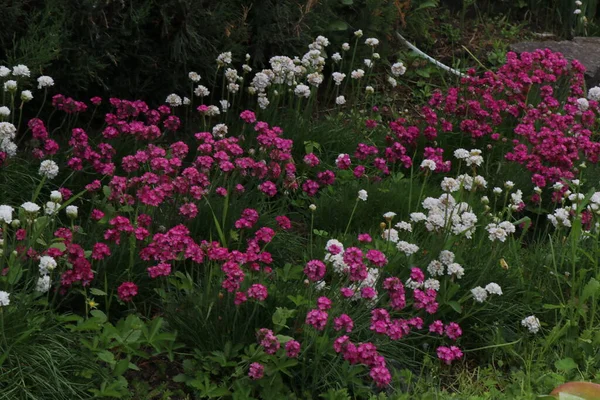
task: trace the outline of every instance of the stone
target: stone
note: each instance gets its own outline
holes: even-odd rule
[[[556,41],[535,41],[515,43],[510,46],[510,50],[517,53],[530,52],[540,49],[544,49],[548,48],[554,52],[560,52],[569,60],[577,59],[586,67],[585,78],[588,88],[595,86],[600,85],[600,37],[576,37],[572,40]]]

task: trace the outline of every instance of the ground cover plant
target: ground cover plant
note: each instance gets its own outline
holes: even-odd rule
[[[546,50],[520,54],[508,53],[502,65],[492,71],[469,70],[431,93],[427,101],[410,110],[399,99],[407,86],[408,60],[379,54],[380,40],[358,30],[339,43],[319,35],[301,54],[271,57],[264,69],[252,67],[252,56],[225,51],[216,57],[210,78],[190,70],[183,79],[188,83],[164,95],[164,105],[110,97],[72,98],[60,91],[61,83],[22,64],[0,67],[2,102],[0,109],[0,333],[0,399],[136,398],[326,398],[534,398],[569,380],[597,380],[599,334],[597,300],[600,289],[598,236],[600,201],[598,182],[600,88],[585,88],[582,65]]]

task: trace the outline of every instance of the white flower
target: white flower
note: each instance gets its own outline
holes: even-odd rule
[[[372,86],[366,86],[366,88],[365,89],[367,94],[373,94],[375,90],[374,89]]]
[[[28,67],[22,64],[20,64],[18,65],[13,67],[13,76],[17,77],[21,76],[26,77],[30,77],[30,71]]]
[[[45,160],[41,162],[39,170],[39,174],[43,177],[48,178],[46,179],[51,179],[55,178],[58,174],[59,172],[59,168],[55,161],[49,160]]]
[[[427,267],[427,269],[428,273],[432,276],[440,276],[444,275],[444,270],[445,270],[444,266],[441,261],[436,260],[432,260]]]
[[[359,38],[363,36],[363,31],[359,29],[360,30],[355,31],[354,34],[355,36]]]
[[[183,104],[185,105],[189,105],[191,104],[191,100],[187,97],[183,97]]]
[[[420,249],[417,245],[409,243],[405,241],[398,241],[397,245],[396,246],[399,251],[404,252],[406,256],[409,256],[415,253]]]
[[[53,86],[54,84],[54,79],[49,76],[41,76],[37,78],[38,85],[38,89],[40,89]]]
[[[540,330],[541,326],[539,319],[533,315],[532,315],[525,318],[521,321],[521,325],[529,330],[529,332],[535,334]]]
[[[372,67],[373,64],[371,59],[364,59],[364,65],[368,68]]]
[[[294,90],[294,93],[299,97],[303,97],[308,98],[310,95],[310,89],[307,85],[301,84],[298,84]]]
[[[345,42],[347,43],[343,43],[342,45],[342,49],[343,51],[347,51],[350,50],[350,46],[349,43]]]
[[[585,98],[581,98],[577,99],[577,105],[580,112],[584,112],[588,110],[589,108],[589,103],[587,99]]]
[[[460,182],[453,178],[448,177],[444,177],[441,183],[441,188],[446,192],[454,192],[459,190],[460,188]]]
[[[394,242],[392,243],[397,243],[399,239],[397,230],[392,228],[393,229],[387,229],[383,231],[381,236],[383,240]]]
[[[177,107],[181,105],[182,105],[182,100],[180,96],[176,94],[173,93],[173,94],[168,95],[165,101],[167,103],[172,107]]]
[[[379,44],[379,40],[375,38],[367,38],[365,42],[365,44],[374,48],[375,47]]]
[[[444,265],[448,266],[453,263],[454,263],[455,255],[452,251],[444,250],[440,252],[439,259]]]
[[[493,188],[493,192],[496,196],[497,195],[501,194],[503,190],[499,187],[495,187]]]
[[[570,182],[575,186],[579,186],[580,184],[580,180],[578,179],[574,179]]]
[[[412,232],[412,226],[409,222],[403,221],[399,221],[395,226],[398,230],[402,230],[410,232]]]
[[[0,107],[0,117],[7,117],[9,116],[11,112],[9,108],[5,106],[1,106],[3,107]]]
[[[364,70],[360,69],[358,69],[351,72],[351,78],[354,79],[360,79],[365,76],[363,75],[365,74]]]
[[[335,98],[337,99],[335,100],[337,105],[344,105],[346,102],[345,96],[341,95]]]
[[[413,212],[415,213],[411,213],[410,216],[411,221],[415,222],[416,223],[421,222],[427,220],[427,216],[423,213],[419,212]]]
[[[7,92],[11,92],[16,90],[17,88],[17,82],[13,80],[9,80],[4,83],[4,91]]]
[[[342,81],[345,79],[346,75],[346,74],[338,72],[333,72],[332,75],[332,77],[334,81],[337,86],[341,85]]]
[[[582,1],[578,0],[576,0],[575,3],[575,5],[579,7],[583,4]]]
[[[49,290],[51,285],[50,282],[50,277],[47,274],[39,278],[38,279],[35,291],[42,293],[47,293]]]
[[[242,70],[246,73],[248,73],[252,71],[252,69],[249,65],[245,64],[242,65]]]
[[[474,165],[479,166],[483,163],[484,159],[481,155],[482,151],[478,149],[474,149],[470,151],[469,155],[466,159],[466,165],[469,166]]]
[[[39,262],[39,269],[41,274],[43,275],[48,274],[48,272],[53,270],[57,267],[57,263],[55,259],[53,257],[47,256],[41,256]]]
[[[198,85],[198,87],[194,90],[194,94],[199,97],[205,97],[209,95],[210,93],[210,92],[206,87],[202,85]]]
[[[325,281],[318,281],[320,282],[316,282],[314,287],[316,291],[322,291],[326,286],[326,285]]]
[[[213,127],[212,132],[215,137],[222,138],[228,133],[228,128],[226,124],[221,124],[218,124]]]
[[[436,169],[436,165],[435,161],[428,159],[424,159],[426,160],[423,160],[420,166],[420,168],[425,169],[430,169],[428,170],[433,171]]]
[[[573,14],[577,15],[581,13],[582,12],[581,9],[575,9],[573,13]]]
[[[458,159],[464,159],[468,158],[470,154],[466,149],[460,148],[454,151],[454,157]]]
[[[32,214],[37,213],[40,209],[40,208],[37,204],[30,202],[26,202],[21,205],[21,206],[25,211]]]
[[[317,208],[315,204],[311,204],[310,203],[309,208],[311,211],[315,211]]]
[[[78,208],[77,206],[69,205],[71,206],[67,206],[65,211],[67,216],[72,219],[77,218],[78,214]]]
[[[358,199],[362,200],[363,201],[367,201],[368,195],[367,191],[363,189],[364,190],[359,190],[358,195]]]
[[[193,82],[197,82],[201,80],[201,76],[197,73],[193,71],[190,71],[188,75],[189,79]]]
[[[565,186],[562,183],[558,182],[557,182],[552,186],[553,190],[558,191],[559,191]]]
[[[307,75],[307,79],[310,85],[317,87],[323,82],[323,75],[317,72]]]
[[[55,202],[56,203],[60,203],[62,200],[62,195],[60,191],[54,190],[56,191],[51,191],[50,196],[51,201]]]
[[[513,182],[509,180],[504,183],[505,188],[509,190],[513,188],[514,187],[514,183]]]
[[[570,219],[570,213],[568,209],[563,208],[555,209],[554,213],[547,216],[551,222],[556,228],[563,227],[571,227],[572,225]]]
[[[231,104],[226,100],[220,100],[220,104],[223,112],[227,112]]]
[[[14,208],[10,206],[6,205],[0,205],[0,223],[4,223],[9,224],[12,222],[13,218],[13,214]]]
[[[218,65],[220,66],[224,66],[228,64],[231,64],[232,60],[232,53],[230,52],[224,52],[219,55],[216,60]]]
[[[265,96],[260,96],[262,97],[258,97],[257,102],[258,100],[259,107],[262,109],[266,109],[267,107],[270,103],[267,97]]]
[[[490,294],[501,295],[503,294],[501,287],[498,284],[491,282],[493,283],[489,283],[485,286],[485,290]]]
[[[396,87],[397,85],[397,80],[390,76],[387,78],[387,82],[393,87]]]
[[[44,207],[44,210],[45,214],[50,216],[55,215],[59,208],[60,208],[60,204],[57,203],[52,201],[48,201]]]
[[[383,214],[384,219],[389,220],[393,219],[397,214],[393,212],[390,211]]]
[[[600,100],[600,87],[596,86],[593,87],[588,90],[588,96],[587,96],[589,100],[593,100],[598,101]]]
[[[342,60],[342,57],[339,52],[335,52],[337,53],[334,53],[331,57],[334,62],[338,62]]]
[[[7,306],[10,304],[10,300],[9,298],[10,294],[9,293],[4,291],[0,291],[0,306]]]
[[[405,74],[406,70],[406,68],[402,62],[395,62],[391,67],[391,73],[395,76],[397,77]]]
[[[439,291],[440,287],[440,282],[436,279],[430,278],[426,280],[425,279],[424,285],[425,289],[432,289],[436,291]]]
[[[33,98],[32,92],[29,90],[25,90],[21,92],[21,96],[20,96],[22,101],[25,102],[31,101]]]
[[[224,73],[225,77],[230,83],[235,82],[237,81],[239,77],[238,74],[237,70],[236,70],[232,68],[228,68]]]
[[[231,93],[236,93],[239,91],[240,85],[236,83],[229,83],[227,86],[227,90]]]
[[[486,300],[488,296],[488,292],[483,288],[479,286],[472,289],[471,292],[475,301],[482,303]]]
[[[6,77],[6,76],[10,75],[11,71],[10,69],[5,66],[0,66],[0,78]]]
[[[448,275],[455,275],[457,279],[461,279],[463,277],[464,273],[464,269],[460,264],[456,263],[450,263],[452,264],[448,265],[448,269],[447,271]]]

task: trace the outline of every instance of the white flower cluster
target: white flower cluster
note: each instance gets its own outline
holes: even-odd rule
[[[508,221],[504,221],[499,223],[491,223],[486,226],[486,229],[488,233],[488,237],[490,241],[497,241],[504,242],[508,236],[510,234],[514,233],[516,229],[515,228],[514,224]]]
[[[425,226],[428,231],[440,232],[448,228],[455,235],[459,235],[464,234],[468,239],[472,239],[472,235],[476,228],[477,218],[468,204],[464,202],[457,203],[454,197],[450,194],[446,193],[437,198],[427,197],[422,204],[424,209],[428,210],[428,214],[425,218]],[[413,213],[410,218],[416,223],[416,219],[422,220],[423,213]]]
[[[553,214],[548,214],[548,218],[551,222],[555,228],[564,227],[570,227],[572,226],[570,218],[570,209],[566,208],[556,208]]]
[[[398,241],[396,245],[397,249],[401,252],[405,253],[406,257],[416,253],[419,249],[417,245],[409,243],[405,241]]]
[[[172,107],[177,107],[182,105],[182,98],[178,95],[173,93],[173,94],[168,95],[166,99],[166,103],[170,105]]]
[[[9,293],[4,291],[0,291],[0,307],[8,306],[10,303],[10,295]]]
[[[536,334],[540,330],[541,326],[539,319],[533,315],[532,315],[525,318],[521,321],[521,325],[526,328],[527,328],[530,333]]]
[[[457,159],[464,160],[467,166],[480,166],[484,163],[483,155],[481,157],[482,151],[478,149],[473,149],[469,151],[461,148],[454,151],[454,155]]]
[[[488,295],[497,295],[499,296],[503,294],[501,287],[497,284],[492,282],[487,284],[484,288],[480,286],[473,288],[471,291],[473,297],[476,302],[483,303],[488,297]]]
[[[7,122],[0,122],[0,151],[4,152],[10,157],[15,156],[17,151],[17,146],[14,141],[16,134],[16,130],[15,126],[11,123]]]
[[[396,77],[400,76],[405,74],[407,69],[406,68],[402,62],[395,62],[391,67],[391,73]]]
[[[59,172],[59,168],[55,161],[49,160],[43,160],[40,165],[39,172],[40,176],[41,176],[47,179],[53,179],[57,176]]]

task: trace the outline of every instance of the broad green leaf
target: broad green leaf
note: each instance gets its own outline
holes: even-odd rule
[[[557,361],[555,362],[555,366],[558,370],[567,372],[569,371],[577,368],[577,364],[575,362],[572,358],[568,357]]]

